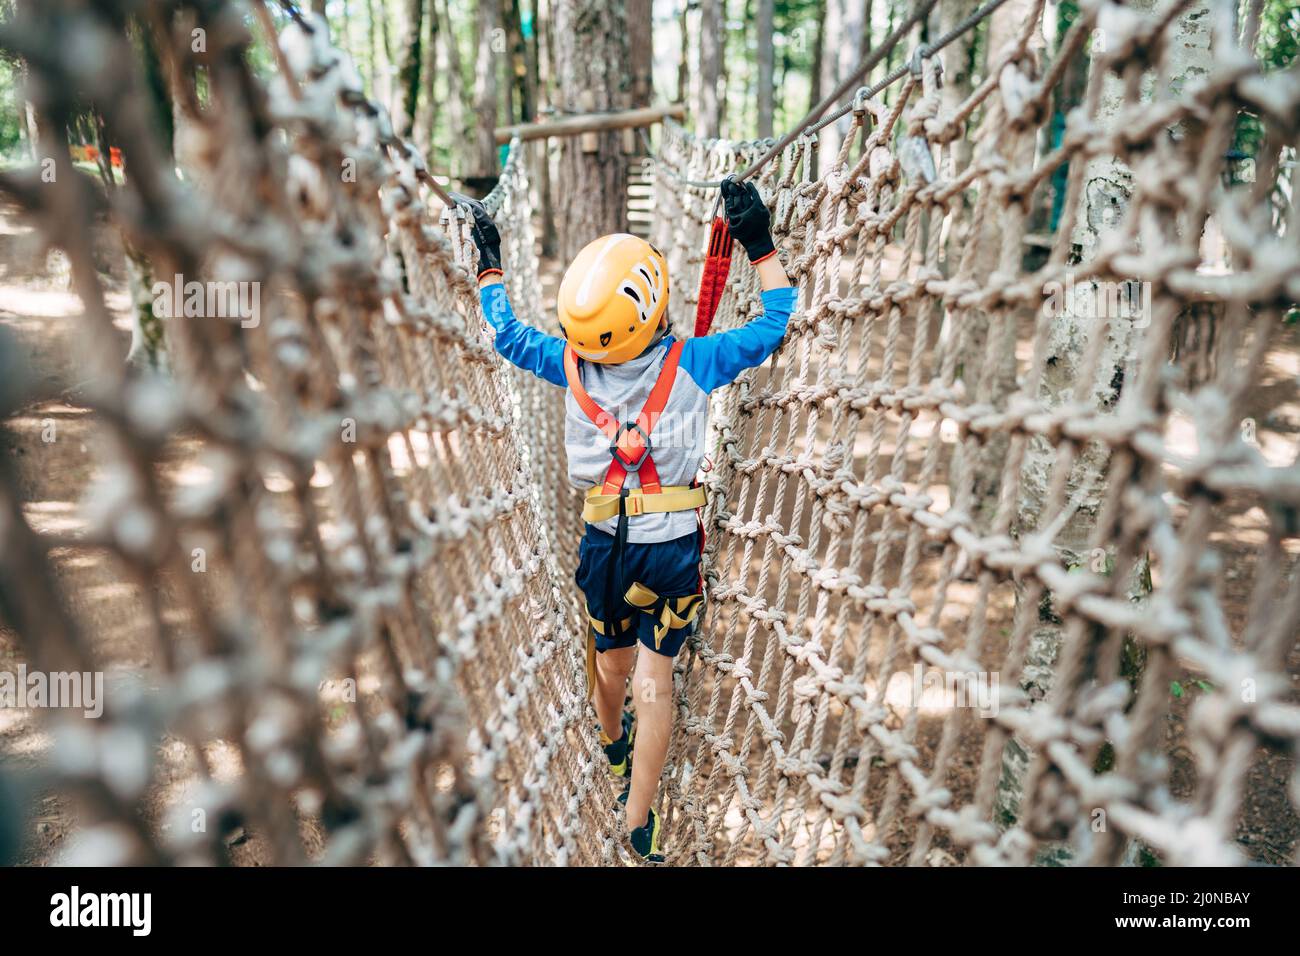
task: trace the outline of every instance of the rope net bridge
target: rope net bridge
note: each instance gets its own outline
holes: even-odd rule
[[[1289,679],[1300,621],[1300,469],[1295,445],[1242,431],[1277,409],[1253,387],[1273,351],[1296,353],[1285,307],[1300,298],[1294,169],[1300,82],[1295,70],[1266,74],[1251,55],[1258,15],[1237,26],[1228,7],[1175,2],[1151,11],[1090,2],[1050,63],[1032,40],[1040,3],[967,97],[944,101],[937,57],[919,58],[885,100],[859,95],[841,121],[839,153],[818,156],[815,138],[799,136],[755,174],[800,301],[786,342],[767,364],[716,395],[712,418],[706,615],[678,662],[674,732],[661,797],[670,862],[703,864],[1125,863],[1146,852],[1171,865],[1243,861],[1238,832],[1251,766],[1281,756],[1290,808],[1300,800],[1293,764],[1300,714]],[[45,785],[79,799],[67,856],[83,862],[227,862],[238,827],[274,862],[606,864],[628,859],[584,687],[581,601],[572,584],[580,508],[564,479],[561,393],[501,363],[484,333],[463,213],[428,204],[422,159],[396,136],[318,24],[293,22],[281,35],[277,75],[263,84],[239,55],[250,41],[238,4],[174,3],[176,36],[207,30],[208,102],[177,90],[193,110],[186,177],[178,181],[148,128],[115,5],[46,0],[7,26],[2,41],[32,65],[44,156],[54,158],[57,185],[7,174],[2,183],[67,255],[84,308],[85,402],[96,412],[98,480],[76,536],[32,531],[9,460],[0,483],[3,607],[32,669],[93,672],[106,666],[93,626],[99,598],[78,579],[80,556],[105,554],[131,597],[118,611],[151,648],[148,674],[112,681],[100,721],[52,715]],[[61,141],[70,90],[88,91],[123,151],[128,174],[107,212],[159,276],[260,282],[262,320],[169,319],[166,379],[124,369],[90,245],[97,207]],[[670,260],[673,328],[688,335],[716,190],[695,186],[751,165],[771,144],[702,141],[669,123],[659,143],[652,238]],[[543,327],[525,151],[514,149],[489,203],[504,237],[505,278],[521,318]],[[1057,145],[1034,162],[1052,91],[1096,30],[1085,93]],[[1222,184],[1239,110],[1257,114],[1265,131],[1252,184]],[[187,753],[193,781],[163,815],[140,813],[167,747]],[[742,324],[760,308],[755,271],[737,260],[717,314],[719,328]],[[1170,83],[1187,17],[1212,35],[1215,56],[1187,82]],[[1044,251],[1031,242],[1036,201],[1061,170],[1061,218]],[[9,342],[3,415],[40,394],[14,385],[23,366]],[[321,691],[341,680],[356,691],[341,720]],[[1105,289],[1137,282],[1139,309],[1115,308]],[[1200,678],[1195,700],[1171,695],[1171,682],[1189,670]],[[189,42],[176,42],[172,77],[193,75]],[[1193,772],[1174,773],[1174,749],[1190,754]]]

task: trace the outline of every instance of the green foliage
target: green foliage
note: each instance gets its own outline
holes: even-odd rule
[[[1291,65],[1300,51],[1300,7],[1292,0],[1265,0],[1260,16],[1260,27],[1255,50],[1266,70],[1273,71],[1284,69]],[[1264,130],[1259,118],[1252,113],[1242,112],[1237,119],[1234,148],[1249,157],[1257,157],[1264,140]],[[1247,4],[1243,2],[1240,13],[1243,22],[1246,16]]]
[[[1130,635],[1125,635],[1122,646],[1120,664],[1120,674],[1129,684],[1132,691],[1136,695],[1140,681],[1147,659],[1147,649],[1145,645],[1136,640]]]
[[[1214,688],[1213,684],[1202,679],[1197,679],[1192,682],[1190,687],[1177,680],[1172,681],[1170,687],[1171,695],[1176,698],[1182,698],[1184,694],[1190,691],[1192,686],[1206,693],[1212,692]]]
[[[803,117],[807,104],[807,90],[815,57],[817,12],[822,5],[821,0],[775,0],[774,6],[773,31],[774,35],[776,80],[778,84],[774,121],[774,132],[778,136]]]
[[[1261,14],[1259,35],[1257,41],[1256,52],[1268,70],[1285,69],[1294,61],[1300,48],[1300,6],[1293,0],[1265,0]],[[1245,8],[1243,3],[1243,19]]]
[[[265,81],[269,81],[277,71],[275,55],[260,24],[252,14],[248,13],[244,18],[246,27],[250,33],[252,40],[247,50],[246,59],[253,72]],[[288,27],[290,19],[277,4],[267,6],[279,31]]]
[[[1108,772],[1114,767],[1115,761],[1115,751],[1113,746],[1108,740],[1099,749],[1093,768],[1094,773],[1100,775]]]
[[[11,157],[19,151],[23,137],[23,103],[20,87],[21,74],[16,62],[8,57],[0,57],[0,157]]]
[[[773,119],[775,135],[780,135],[802,118],[807,108],[809,83],[817,42],[817,21],[821,0],[775,0],[773,16],[773,78],[775,86]],[[724,53],[728,100],[724,118],[724,136],[740,139],[757,137],[756,87],[758,74],[757,21],[753,0],[724,0],[726,37]],[[682,0],[675,0],[675,10],[679,10]]]

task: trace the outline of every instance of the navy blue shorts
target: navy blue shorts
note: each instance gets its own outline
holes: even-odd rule
[[[637,543],[629,542],[624,545],[621,579],[616,582],[614,615],[619,622],[630,621],[621,635],[611,638],[608,623],[612,616],[606,605],[607,577],[614,537],[588,523],[579,550],[579,565],[574,579],[585,595],[588,617],[599,623],[594,636],[597,651],[633,646],[639,641],[653,651],[671,657],[677,654],[691,630],[701,594],[700,561],[702,531],[664,542]],[[651,607],[633,607],[624,597],[637,584],[658,596],[659,600]],[[692,623],[678,628],[670,625],[681,618],[665,613],[665,603],[670,610],[692,618]]]

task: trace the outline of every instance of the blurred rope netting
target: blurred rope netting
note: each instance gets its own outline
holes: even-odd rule
[[[1188,82],[1169,83],[1172,30],[1193,4],[1176,0],[1154,11],[1087,1],[1051,63],[1030,40],[1042,3],[966,98],[944,104],[937,58],[918,58],[887,101],[858,96],[832,156],[801,136],[756,174],[799,302],[785,346],[713,402],[706,564],[710,607],[678,664],[676,721],[661,795],[670,862],[786,864],[1125,862],[1146,851],[1168,864],[1233,864],[1248,772],[1262,754],[1294,755],[1300,716],[1287,670],[1300,624],[1300,461],[1266,456],[1242,431],[1272,410],[1251,388],[1271,349],[1295,350],[1283,312],[1300,297],[1293,163],[1300,130],[1300,74],[1264,71],[1250,53],[1259,17],[1235,24],[1232,4],[1209,7],[1214,60]],[[81,595],[57,554],[102,549],[119,566],[155,652],[145,687],[114,689],[102,721],[51,719],[50,786],[78,794],[78,858],[98,862],[223,862],[236,823],[265,840],[270,862],[602,863],[624,858],[614,800],[585,699],[579,597],[571,585],[579,509],[565,478],[562,393],[499,362],[478,305],[462,213],[426,207],[423,161],[393,134],[321,27],[292,24],[281,35],[281,73],[264,86],[240,55],[249,41],[237,3],[171,3],[207,31],[210,100],[194,126],[200,173],[178,181],[149,133],[116,5],[45,0],[5,30],[4,44],[29,61],[57,189],[9,173],[1,183],[67,253],[85,310],[86,400],[106,431],[87,535],[67,541],[31,531],[10,465],[0,482],[3,606],[33,668],[88,671],[100,666]],[[60,137],[71,91],[87,91],[122,145],[128,175],[108,214],[162,275],[262,283],[262,322],[169,321],[170,377],[144,377],[121,366],[90,243],[96,208]],[[748,166],[769,144],[704,141],[669,123],[659,141],[653,234],[675,277],[670,320],[687,335],[716,191],[693,186]],[[513,149],[489,204],[504,238],[505,278],[520,318],[543,327],[525,151]],[[175,826],[152,826],[136,810],[154,780],[152,755],[163,733],[192,749],[199,781]],[[1096,29],[1085,95],[1058,144],[1033,161],[1052,89]],[[1027,263],[1035,194],[1068,162],[1061,219],[1040,261]],[[1241,109],[1262,117],[1254,182],[1227,188],[1222,172]],[[1189,666],[1204,679],[1175,743],[1194,757],[1193,779],[1172,779],[1171,680]],[[760,310],[755,271],[737,257],[717,325],[738,326]],[[327,726],[319,685],[356,678],[355,720]],[[1187,347],[1187,314],[1215,310],[1209,360]],[[238,774],[215,774],[207,756],[218,739],[238,750]],[[181,493],[159,474],[178,455],[200,473]],[[1096,182],[1123,182],[1097,216]],[[28,399],[6,381],[4,415]],[[193,806],[222,823],[194,833]],[[1289,762],[1289,802],[1300,805],[1300,779]],[[1224,252],[1205,251],[1210,220]]]

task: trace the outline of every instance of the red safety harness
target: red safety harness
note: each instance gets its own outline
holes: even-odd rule
[[[653,460],[650,435],[662,414],[674,384],[684,343],[677,340],[669,350],[658,378],[636,420],[620,424],[615,417],[601,408],[590,396],[581,382],[578,369],[578,357],[571,346],[565,348],[564,367],[567,383],[580,408],[611,441],[610,447],[611,461],[602,484],[602,494],[626,496],[625,482],[629,473],[637,473],[643,495],[659,494],[661,490],[660,478]]]

